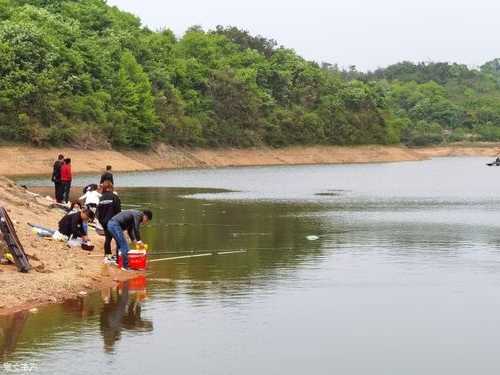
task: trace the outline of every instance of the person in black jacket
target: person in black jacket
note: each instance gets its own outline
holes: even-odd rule
[[[121,212],[113,217],[108,223],[107,228],[117,243],[119,252],[120,252],[123,259],[123,270],[128,270],[128,258],[129,246],[122,231],[127,231],[130,238],[137,245],[141,246],[142,244],[140,233],[140,226],[149,223],[152,219],[153,216],[150,210],[139,211],[137,210],[127,210]]]
[[[97,217],[99,222],[102,226],[104,230],[105,236],[104,251],[105,249],[105,262],[113,261],[111,254],[111,243],[113,238],[111,234],[107,228],[108,222],[116,215],[121,212],[121,201],[119,197],[113,190],[113,184],[109,181],[105,181],[102,185],[102,193],[98,207],[97,212]]]
[[[84,242],[88,241],[87,230],[87,225],[88,221],[94,219],[94,214],[91,210],[87,209],[86,210],[73,213],[67,215],[62,218],[59,222],[59,227],[58,232],[70,239],[74,239],[81,238]]]
[[[102,184],[106,181],[110,181],[114,186],[114,178],[112,172],[112,167],[113,166],[110,165],[106,166],[106,172],[102,175],[100,180],[100,184]]]
[[[64,190],[63,189],[63,185],[61,179],[61,168],[64,162],[64,157],[61,153],[57,159],[54,163],[53,168],[52,178],[51,179],[54,184],[55,190],[55,198],[58,203],[62,203]]]

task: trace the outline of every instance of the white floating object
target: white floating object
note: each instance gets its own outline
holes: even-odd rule
[[[33,308],[28,311],[33,314],[39,313],[38,312],[38,308]]]
[[[319,236],[314,235],[310,235],[305,238],[310,241],[315,241],[319,239]]]

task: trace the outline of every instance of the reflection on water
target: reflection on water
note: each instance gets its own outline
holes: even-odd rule
[[[122,283],[117,289],[105,289],[102,293],[104,303],[100,315],[100,328],[104,343],[105,352],[112,352],[116,342],[120,340],[121,336],[123,330],[142,332],[151,332],[153,329],[153,323],[148,320],[143,320],[141,316],[141,301],[145,299],[145,278],[141,276],[137,279]],[[131,284],[138,284],[143,284],[139,290],[132,290],[133,294],[129,289]]]
[[[200,373],[211,374],[332,374],[388,374],[495,373],[500,364],[495,346],[500,338],[499,318],[500,314],[500,198],[495,187],[500,180],[497,169],[486,168],[481,158],[456,158],[422,162],[375,165],[279,167],[161,172],[117,176],[120,189],[126,207],[150,207],[156,218],[143,234],[151,246],[150,259],[244,249],[245,253],[151,263],[148,276],[81,299],[41,309],[37,315],[22,313],[0,320],[2,358],[5,363],[32,363],[40,374],[66,373],[69,367],[73,373],[126,374]],[[81,185],[92,179],[83,177]]]
[[[154,210],[155,221],[144,229],[144,235],[150,245],[150,259],[210,252],[220,252],[246,249],[246,253],[213,256],[205,259],[189,259],[151,263],[147,279],[139,278],[114,289],[107,289],[89,297],[68,301],[62,305],[43,308],[36,314],[23,313],[24,320],[21,324],[14,320],[17,335],[7,332],[1,345],[10,348],[3,359],[9,361],[22,361],[28,358],[40,364],[36,367],[40,373],[49,373],[64,367],[48,360],[53,356],[64,363],[82,343],[74,340],[78,337],[91,341],[98,330],[101,335],[105,354],[118,356],[125,351],[122,344],[127,333],[125,352],[133,349],[130,334],[155,335],[152,314],[144,316],[142,309],[144,303],[154,309],[163,304],[186,300],[193,308],[205,308],[215,300],[232,308],[269,295],[279,283],[296,281],[295,270],[305,263],[314,268],[321,260],[321,240],[314,242],[306,240],[306,234],[321,233],[320,222],[316,217],[301,216],[306,212],[320,212],[322,208],[310,204],[290,206],[286,204],[263,203],[257,206],[240,202],[210,202],[182,197],[200,193],[223,193],[223,190],[182,188],[121,189],[125,208],[148,207]],[[10,319],[0,319],[6,327],[14,327]],[[18,337],[20,343],[15,351],[11,342]],[[164,310],[162,320],[167,319],[168,312]],[[97,347],[92,346],[94,362]],[[86,372],[94,366],[85,363]],[[170,333],[161,331],[162,336]],[[94,368],[99,369],[97,360]]]
[[[100,327],[100,332],[102,336],[104,351],[112,353],[116,344],[121,339],[123,331],[145,333],[153,331],[153,322],[142,317],[142,304],[146,298],[146,280],[144,276],[139,276],[138,278],[124,282],[120,282],[116,288],[108,288],[101,291],[99,299],[97,294],[91,297],[69,300],[58,306],[51,306],[43,309],[38,313],[31,313],[27,311],[18,312],[9,317],[2,319],[0,329],[1,334],[0,349],[2,361],[8,360],[11,354],[17,350],[18,341],[22,338],[22,345],[30,344],[36,347],[40,336],[47,339],[43,333],[44,327],[51,329],[55,327],[45,327],[52,324],[56,325],[53,320],[56,314],[70,323],[65,329],[76,330],[78,323],[74,325],[70,324],[80,320],[85,321],[92,321],[99,315]],[[42,342],[39,347],[46,348],[51,346],[50,342]],[[55,340],[54,345],[58,344],[56,331],[51,338]]]
[[[20,336],[24,329],[25,325],[30,313],[27,311],[22,311],[14,314],[10,317],[1,322],[3,323],[0,329],[2,341],[0,348],[1,358],[4,359],[15,351]]]

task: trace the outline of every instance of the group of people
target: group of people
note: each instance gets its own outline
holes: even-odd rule
[[[65,158],[64,155],[60,154],[55,162],[53,166],[52,181],[55,186],[55,198],[58,203],[68,203],[70,194],[72,178],[71,159],[69,158]]]
[[[154,216],[150,210],[122,210],[120,197],[114,189],[114,179],[111,166],[108,165],[100,180],[99,184],[91,184],[85,187],[82,196],[68,207],[69,213],[62,218],[59,223],[59,230],[55,233],[55,238],[70,241],[79,240],[85,250],[88,245],[88,225],[96,220],[102,228],[105,237],[104,248],[104,262],[110,264],[117,264],[119,254],[122,258],[122,270],[128,270],[128,259],[129,245],[124,233],[126,231],[131,240],[138,249],[145,247],[141,239],[140,227],[150,222]],[[52,177],[55,187],[55,198],[58,203],[69,203],[69,197],[72,179],[70,159],[65,159],[63,155],[59,155],[58,159],[55,163]],[[117,248],[115,255],[112,254],[112,240],[115,240]],[[68,178],[68,165],[69,167],[69,181]]]

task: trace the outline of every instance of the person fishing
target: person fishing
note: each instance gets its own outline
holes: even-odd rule
[[[68,201],[69,203],[72,178],[71,158],[66,158],[65,160],[64,158],[64,163],[61,167],[61,180],[63,187],[63,200],[67,205]]]
[[[53,169],[52,177],[51,179],[54,184],[55,195],[55,199],[57,203],[62,203],[64,191],[61,179],[61,170],[62,166],[64,163],[64,157],[62,154],[58,155],[58,159],[54,162]]]
[[[496,157],[496,159],[492,162],[485,164],[488,166],[500,166],[500,155]]]
[[[97,215],[98,221],[102,226],[105,235],[104,252],[104,263],[117,263],[118,249],[115,257],[112,256],[111,245],[113,237],[108,228],[108,224],[111,219],[119,213],[121,212],[121,201],[118,195],[113,190],[113,185],[111,181],[107,180],[102,183],[102,194],[99,200]]]
[[[108,223],[107,227],[112,236],[115,240],[118,246],[118,253],[122,256],[123,264],[122,270],[128,271],[128,258],[129,246],[126,240],[123,232],[126,230],[132,242],[141,249],[143,247],[143,243],[141,240],[140,229],[141,225],[146,225],[152,220],[153,216],[152,212],[149,210],[140,211],[136,210],[125,210],[114,216]]]

